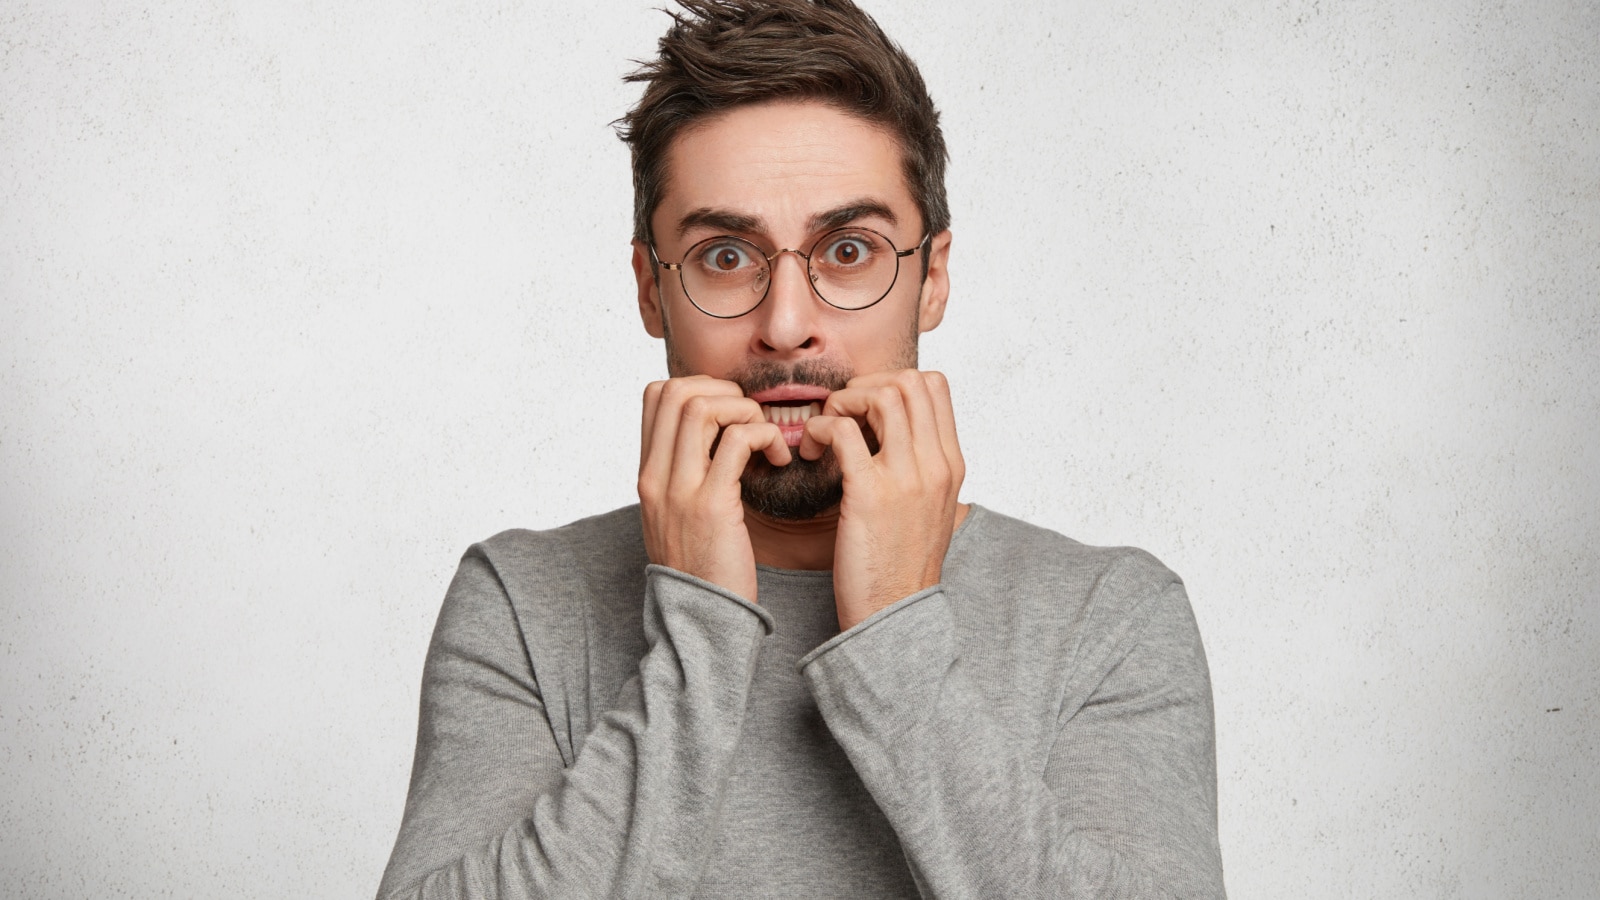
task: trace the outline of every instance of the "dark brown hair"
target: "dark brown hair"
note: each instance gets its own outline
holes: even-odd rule
[[[700,119],[742,105],[784,99],[819,100],[885,128],[899,139],[906,182],[917,203],[928,233],[942,232],[950,223],[944,181],[948,153],[938,123],[939,116],[914,62],[888,38],[871,17],[848,0],[676,0],[684,12],[669,11],[674,21],[659,42],[659,55],[625,78],[646,85],[642,98],[617,124],[619,137],[631,146],[634,189],[634,238],[651,241],[650,218],[665,194],[667,150],[675,136]]]

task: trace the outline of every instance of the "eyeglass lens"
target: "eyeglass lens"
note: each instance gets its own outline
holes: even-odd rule
[[[847,228],[825,234],[811,249],[807,269],[816,292],[829,304],[844,309],[860,309],[875,304],[887,294],[897,278],[899,259],[891,241],[871,229]],[[683,286],[693,303],[708,314],[720,317],[734,317],[751,311],[764,299],[771,278],[771,264],[759,247],[743,239],[724,236],[701,241],[690,248],[680,270]]]

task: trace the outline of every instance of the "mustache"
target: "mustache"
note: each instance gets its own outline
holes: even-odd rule
[[[843,390],[855,373],[847,367],[819,359],[811,359],[792,364],[764,361],[754,362],[730,376],[729,380],[739,385],[746,396],[786,384],[803,384],[823,387],[831,391]]]

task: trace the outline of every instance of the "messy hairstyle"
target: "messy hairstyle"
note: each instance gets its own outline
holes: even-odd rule
[[[647,243],[652,240],[650,221],[666,190],[668,147],[680,131],[696,122],[738,106],[776,100],[819,100],[885,129],[899,140],[906,182],[917,203],[927,234],[945,231],[950,219],[944,181],[948,153],[939,125],[939,116],[915,63],[888,38],[872,18],[848,0],[676,0],[683,12],[669,11],[674,21],[659,42],[659,54],[624,79],[646,84],[641,100],[617,124],[618,136],[631,147],[634,194],[634,238]]]

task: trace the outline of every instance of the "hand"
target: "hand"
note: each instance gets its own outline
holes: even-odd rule
[[[964,477],[964,464],[957,438],[948,384],[942,373],[907,369],[860,376],[829,396],[820,415],[808,419],[799,450],[804,459],[818,459],[826,447],[832,447],[844,477],[834,558],[834,587],[841,631],[850,628],[898,600],[939,582],[957,514],[959,489]],[[873,454],[857,420],[864,418],[876,436],[880,449]]]
[[[745,397],[738,385],[701,375],[651,383],[645,390],[638,489],[646,550],[651,561],[696,576],[754,602],[757,594],[755,563],[741,500],[740,477],[752,453],[759,450],[775,465],[786,465],[793,459],[777,425],[766,421],[758,403]]]

